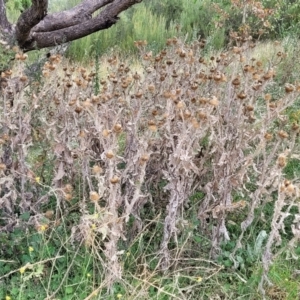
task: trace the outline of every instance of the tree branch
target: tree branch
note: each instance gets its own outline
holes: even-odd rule
[[[96,23],[94,19],[83,22],[80,24],[65,28],[49,32],[32,32],[32,39],[28,40],[27,42],[23,44],[23,51],[26,52],[31,50],[45,48],[54,46],[78,39],[100,30],[106,29],[110,27],[116,23],[117,19],[114,20],[106,18],[98,18]]]
[[[141,0],[115,0],[113,3],[105,8],[102,13],[106,15],[109,15],[117,17],[121,12],[126,10],[130,7],[137,3],[139,3],[143,1]]]
[[[32,29],[35,32],[47,32],[64,28],[70,27],[92,18],[92,14],[99,9],[115,0],[103,0],[97,1],[85,0],[78,5],[71,9],[64,11],[51,14],[45,16],[45,18]]]
[[[32,0],[32,6],[23,12],[20,16],[17,22],[16,27],[16,33],[15,31],[16,39],[20,47],[22,47],[26,40],[27,41],[29,37],[30,39],[30,33],[32,28],[36,25],[44,18],[47,13],[48,5],[48,0]]]
[[[4,2],[4,0],[0,0],[0,30],[3,31],[11,32],[12,30],[12,26],[8,21],[6,14],[6,8]]]
[[[48,0],[32,0],[32,5],[20,15],[15,27],[12,26],[8,21],[6,14],[5,0],[0,0],[0,33],[6,33],[10,36],[9,40],[16,41],[21,49],[26,52],[32,50],[55,46],[84,37],[97,31],[109,28],[117,22],[119,14],[135,4],[143,1],[141,0],[82,0],[80,4],[68,10],[47,15],[48,4]],[[97,15],[94,13],[100,11]]]
[[[110,27],[117,22],[119,14],[135,4],[141,2],[142,0],[86,0],[77,6],[69,10],[47,16],[40,22],[36,23],[36,26],[32,28],[31,32],[27,35],[26,40],[23,39],[21,46],[24,51],[29,51],[35,49],[44,48],[54,46],[81,38],[97,31],[109,28]],[[96,17],[92,18],[92,13],[96,11],[105,6],[105,7]]]

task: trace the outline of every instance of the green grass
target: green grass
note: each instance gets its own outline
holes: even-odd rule
[[[139,40],[147,40],[148,44],[147,48],[150,51],[157,52],[164,47],[166,39],[175,35],[176,33],[175,26],[171,23],[167,31],[166,28],[166,21],[163,16],[158,16],[151,13],[143,3],[130,9],[120,15],[120,19],[118,23],[109,29],[95,33],[72,43],[68,51],[68,55],[73,59],[83,61],[90,59],[90,55],[101,55],[114,52],[122,53],[126,57],[131,56],[137,53],[137,49],[133,47],[134,41]],[[147,28],[151,28],[151,30],[144,30]]]
[[[6,259],[0,261],[1,270],[0,277],[4,284],[5,288],[0,290],[0,299],[4,299],[6,295],[10,295],[14,299],[43,299],[50,294],[55,294],[61,299],[84,299],[89,293],[93,292],[93,288],[94,284],[99,283],[101,271],[96,278],[93,273],[99,266],[94,266],[95,260],[88,248],[82,245],[75,248],[70,241],[66,232],[65,224],[61,224],[54,229],[48,229],[44,232],[32,232],[24,235],[23,231],[17,229],[9,235],[2,234],[0,238],[2,243],[6,245],[3,256]],[[21,267],[25,267],[25,271],[23,274]],[[10,272],[11,276],[7,276]]]
[[[59,225],[47,220],[49,228],[44,231],[32,230],[26,234],[19,228],[10,233],[1,233],[0,240],[2,245],[0,265],[0,279],[5,287],[0,290],[0,300],[9,295],[13,299],[27,300],[42,299],[55,294],[56,299],[68,300],[75,299],[85,299],[90,295],[95,294],[94,299],[145,299],[214,299],[214,297],[223,297],[223,299],[260,299],[257,289],[261,272],[260,255],[261,248],[259,238],[248,240],[248,247],[237,252],[236,258],[239,264],[237,269],[233,268],[230,254],[235,246],[234,242],[225,243],[222,247],[222,252],[217,262],[210,261],[205,250],[210,244],[198,231],[199,222],[191,206],[188,217],[190,224],[182,234],[175,249],[182,249],[187,255],[178,258],[177,267],[163,274],[158,267],[159,261],[158,251],[162,224],[158,215],[155,219],[145,219],[146,225],[141,233],[132,240],[121,242],[119,248],[123,252],[122,256],[123,277],[119,282],[115,282],[109,289],[104,284],[102,262],[100,248],[95,249],[86,245],[80,245],[70,239],[70,226],[78,221],[76,210],[60,220]],[[270,270],[269,277],[275,286],[266,288],[267,295],[285,295],[285,300],[296,299],[299,292],[298,276],[296,270],[300,268],[300,263],[287,257],[285,252],[276,258]],[[191,204],[200,201],[205,196],[201,193],[196,193],[191,199]],[[29,220],[30,215],[24,214],[19,218],[25,222]],[[250,236],[255,237],[260,229],[256,228]],[[300,255],[300,247],[296,247],[295,254]],[[22,275],[20,271],[22,267],[26,268]],[[145,212],[145,217],[149,217],[149,213]]]
[[[162,227],[158,219],[150,221],[143,232],[132,241],[120,244],[120,248],[124,251],[122,258],[124,271],[122,280],[113,284],[108,290],[103,284],[103,270],[101,266],[101,253],[95,253],[93,249],[84,245],[76,246],[69,238],[68,224],[76,222],[76,212],[69,214],[57,227],[49,222],[49,228],[43,232],[32,231],[25,235],[19,228],[8,234],[1,233],[0,238],[1,244],[6,246],[2,248],[0,267],[0,278],[4,288],[0,290],[0,299],[4,299],[8,295],[13,299],[28,300],[43,299],[47,296],[55,294],[56,299],[84,299],[94,292],[98,295],[94,299],[124,299],[140,299],[141,295],[145,299],[186,299],[181,295],[188,295],[194,299],[211,299],[218,296],[227,299],[260,299],[257,290],[261,269],[259,253],[249,255],[254,252],[256,241],[249,241],[248,250],[241,250],[236,257],[240,264],[237,270],[233,268],[229,255],[236,244],[232,243],[224,244],[222,254],[219,258],[218,263],[209,262],[204,246],[206,242],[204,237],[196,233],[198,224],[191,222],[191,226],[179,242],[179,247],[186,247],[187,260],[178,259],[176,270],[163,273],[158,268],[159,233]],[[287,299],[296,299],[299,292],[298,275],[294,272],[300,268],[299,262],[290,259],[286,260],[285,254],[281,254],[276,259],[270,270],[269,277],[276,288],[266,288],[267,293],[285,294]],[[201,199],[202,195],[195,195],[191,201],[197,201]],[[25,215],[20,218],[27,222],[29,216]],[[19,269],[25,266],[26,270],[22,275]],[[294,252],[300,256],[300,246]]]

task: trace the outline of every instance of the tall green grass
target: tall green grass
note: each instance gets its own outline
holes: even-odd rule
[[[213,24],[214,18],[214,14],[211,5],[211,0],[196,0],[192,1],[188,0],[175,0],[162,2],[156,0],[152,2],[145,1],[133,7],[125,12],[121,14],[119,22],[110,29],[101,31],[81,39],[72,43],[68,53],[71,58],[78,60],[86,60],[92,54],[97,53],[101,54],[108,53],[113,50],[117,51],[124,56],[132,55],[136,53],[133,42],[136,40],[147,40],[148,44],[148,49],[157,52],[164,48],[166,39],[175,36],[185,36],[187,40],[192,40],[199,37],[206,37],[210,35],[209,44],[214,48],[220,49],[224,45],[225,33],[224,29],[216,29]]]
[[[156,52],[160,50],[164,47],[166,39],[175,35],[176,35],[176,29],[174,24],[172,23],[166,29],[166,19],[162,16],[155,15],[142,3],[121,14],[119,22],[109,29],[97,32],[81,39],[73,42],[68,52],[69,56],[77,60],[87,60],[90,58],[90,54],[100,54],[108,53],[114,50],[126,56],[137,53],[134,47],[134,41],[139,40],[147,40],[149,50]]]

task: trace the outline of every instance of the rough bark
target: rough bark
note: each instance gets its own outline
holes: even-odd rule
[[[84,21],[91,19],[94,12],[108,4],[113,2],[115,0],[101,0],[95,1],[85,0],[73,8],[66,11],[59,12],[48,15],[46,15],[44,19],[36,25],[33,29],[34,32],[47,32],[69,27],[79,24]]]
[[[11,32],[12,28],[11,24],[8,22],[6,14],[6,9],[5,5],[4,0],[0,0],[0,29],[4,30],[8,32]]]
[[[31,36],[31,29],[41,21],[46,16],[48,7],[48,0],[32,0],[32,6],[23,12],[20,16],[17,22],[16,27],[15,35],[19,45],[22,46],[28,41],[28,39],[32,40]]]
[[[21,49],[26,52],[31,50],[44,48],[58,45],[81,38],[97,31],[109,28],[117,22],[119,14],[133,5],[143,0],[84,0],[78,5],[68,10],[47,15],[48,0],[32,0],[32,6],[21,14],[16,24],[15,29],[12,35],[16,40]],[[6,16],[4,0],[0,0],[0,18],[1,16],[0,26],[2,30],[12,31],[12,26],[7,20]]]

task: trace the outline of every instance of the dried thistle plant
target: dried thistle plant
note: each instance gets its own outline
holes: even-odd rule
[[[56,199],[56,209],[53,213],[57,219],[65,217],[71,209],[77,209],[81,221],[72,225],[72,241],[85,241],[85,245],[93,249],[104,263],[108,283],[120,279],[122,275],[119,246],[120,240],[132,239],[132,231],[126,231],[128,221],[133,218],[136,233],[141,232],[145,225],[140,213],[147,202],[159,210],[158,206],[164,210],[163,232],[160,250],[162,268],[167,271],[172,263],[172,254],[169,248],[171,241],[178,245],[178,236],[183,229],[178,224],[187,224],[184,211],[190,196],[197,191],[201,191],[206,195],[197,208],[200,225],[199,230],[211,239],[211,257],[217,257],[221,243],[231,238],[227,227],[228,215],[233,212],[243,211],[246,217],[241,224],[241,233],[236,248],[241,247],[246,230],[252,225],[255,215],[255,210],[269,201],[276,202],[272,225],[263,257],[266,273],[272,260],[271,249],[275,241],[279,241],[283,222],[290,210],[284,213],[282,208],[296,206],[298,184],[284,181],[283,169],[294,151],[299,128],[298,124],[290,124],[283,112],[298,98],[300,89],[298,83],[288,83],[282,88],[280,97],[275,98],[270,91],[276,84],[276,68],[284,58],[280,46],[276,44],[279,53],[267,63],[251,57],[253,42],[249,35],[241,41],[236,35],[236,47],[209,57],[204,52],[205,41],[196,41],[189,45],[176,38],[167,41],[167,48],[155,55],[147,51],[145,42],[136,42],[142,62],[139,70],[134,70],[114,56],[107,59],[108,68],[104,76],[96,75],[92,69],[69,65],[58,55],[52,55],[43,67],[43,82],[32,82],[27,88],[11,93],[6,86],[2,87],[0,150],[1,193],[0,204],[8,224],[16,224],[15,210],[20,210],[40,217],[32,218],[32,223],[39,227],[46,212],[40,211],[51,195]],[[291,241],[291,247],[299,238],[299,218],[296,214],[293,229],[295,236]],[[100,92],[94,95],[94,80],[100,76]],[[162,180],[167,181],[163,192],[155,186]],[[12,74],[3,74],[4,79],[10,82]],[[249,184],[255,185],[255,190],[249,190]],[[238,200],[233,201],[233,195],[238,195]],[[43,149],[43,155],[34,155]],[[279,195],[273,200],[274,191]],[[55,220],[48,223],[55,227]]]

